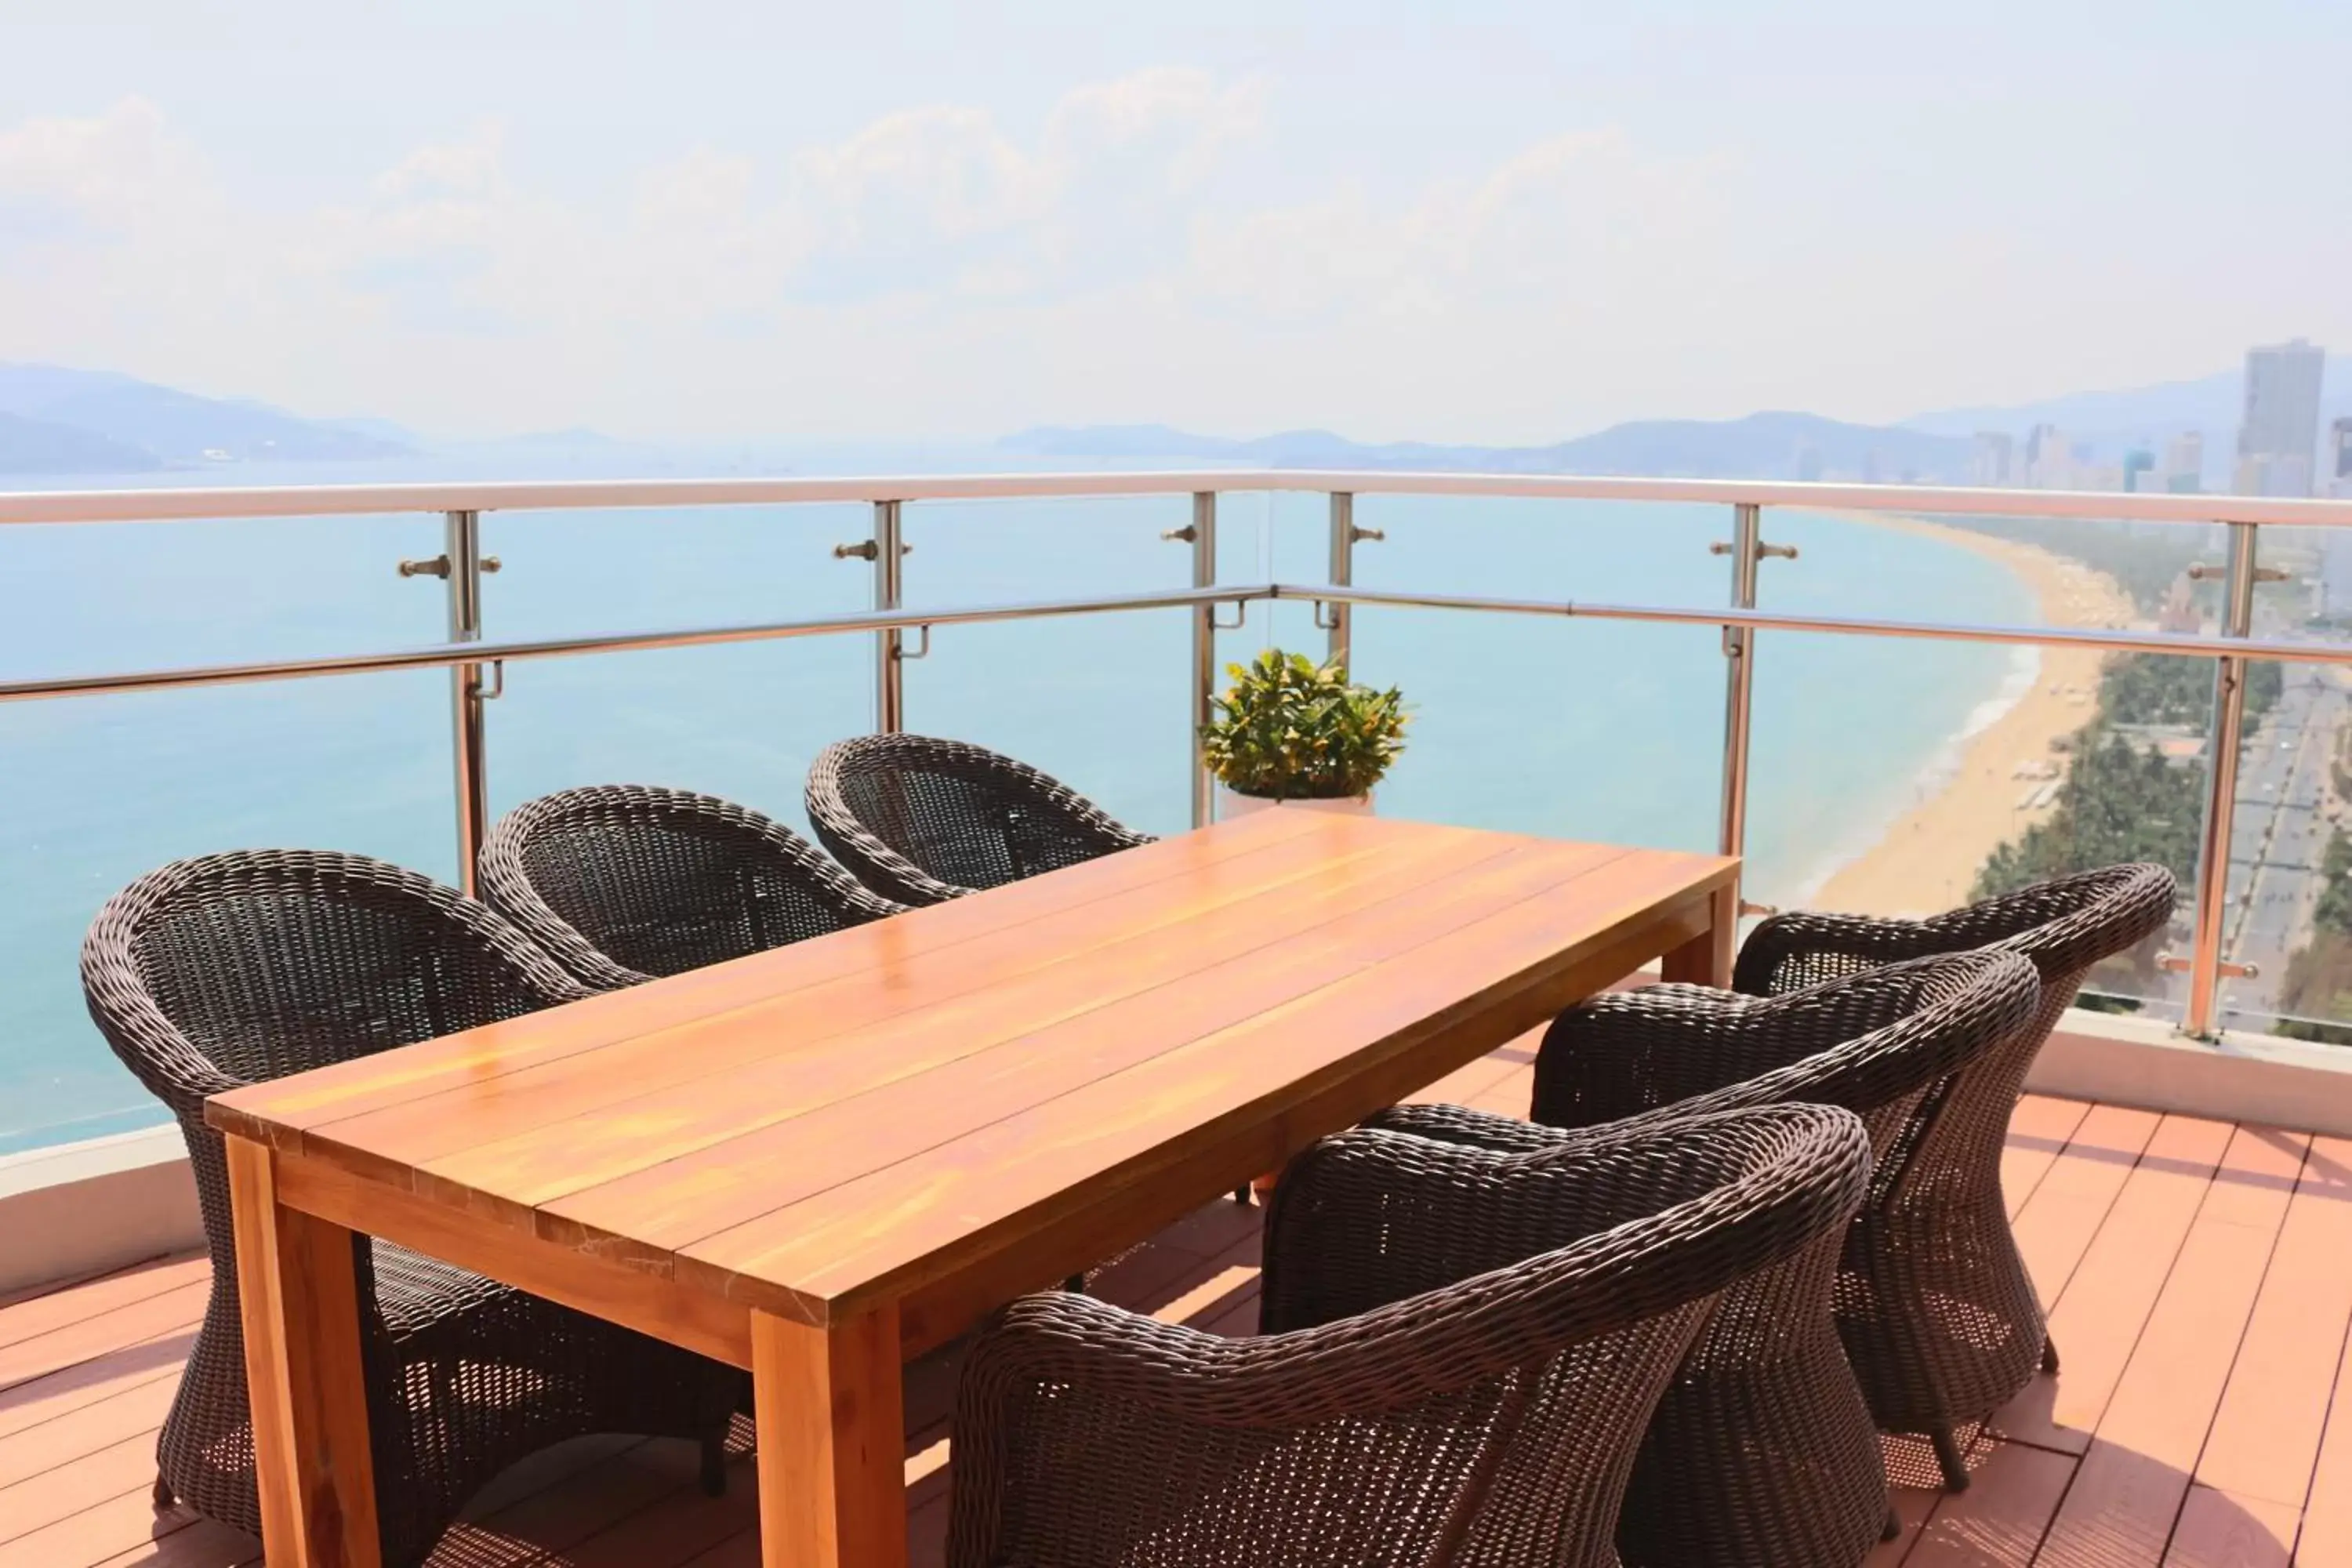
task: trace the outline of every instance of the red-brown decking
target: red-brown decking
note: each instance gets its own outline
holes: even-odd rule
[[[2352,1568],[2352,1397],[2336,1400],[2352,1301],[2352,1141],[2034,1098],[2014,1117],[2004,1173],[2021,1241],[2053,1313],[2063,1373],[2042,1381],[1969,1448],[1975,1484],[1962,1494],[1899,1490],[1906,1536],[1873,1556],[1875,1564],[2039,1563],[2089,1568],[2174,1564]],[[255,1541],[150,1503],[153,1439],[201,1314],[208,1281],[203,1259],[180,1258],[0,1305],[0,1568],[223,1568],[260,1560]],[[686,1445],[612,1436],[583,1440],[528,1460],[497,1483],[433,1559],[447,1568],[757,1568],[753,1489],[743,1459],[726,1500],[703,1499]],[[1096,1277],[1097,1293],[1223,1334],[1248,1332],[1255,1321],[1256,1212],[1217,1202]],[[942,1353],[908,1370],[909,1507],[917,1563],[939,1561],[942,1544],[952,1357]],[[1526,1108],[1530,1050],[1522,1042],[1454,1075],[1427,1095],[1513,1112]],[[1890,1457],[1902,1473],[1927,1473],[1926,1455],[1897,1445]]]

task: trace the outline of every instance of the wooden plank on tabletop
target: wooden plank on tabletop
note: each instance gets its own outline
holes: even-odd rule
[[[1390,910],[1434,894],[1452,873],[1507,861],[1555,868],[1605,852],[1472,839],[1431,842],[1300,885],[1296,897],[1225,909],[1170,929],[1170,934],[1111,947],[871,1025],[835,1034],[843,1018],[822,1011],[756,1012],[740,1026],[738,1066],[593,1111],[419,1163],[418,1190],[501,1214],[522,1228],[536,1226],[530,1211],[644,1171],[693,1170],[699,1180],[733,1171],[756,1181],[773,1173],[744,1165],[747,1138],[772,1128],[788,1138],[811,1114],[882,1095],[931,1099],[951,1090],[930,1084],[941,1072],[985,1080],[995,1064],[1050,1048],[1027,1043],[1111,1027],[1110,1017],[1145,1020],[1171,1006],[1199,1006],[1221,984],[1305,985],[1323,932],[1368,910]],[[816,1174],[866,1168],[811,1160],[796,1145],[790,1152]],[[354,1124],[321,1130],[325,1136],[379,1139]],[[400,1163],[414,1158],[404,1136],[396,1143]],[[903,988],[869,984],[868,995]]]
[[[912,1285],[1106,1198],[1204,1153],[1270,1169],[1293,1148],[1483,1053],[1607,977],[1601,971],[1662,930],[1692,931],[1690,911],[1661,918],[1654,906],[1677,878],[1702,884],[1727,862],[1645,851],[1613,861],[1572,882],[1419,942],[1392,936],[1388,953],[1412,952],[1411,963],[1375,963],[1348,979],[933,1151],[680,1250],[677,1270],[822,1320],[828,1303]]]
[[[211,1125],[257,1139],[366,1113],[704,1016],[764,1003],[781,994],[829,980],[845,971],[902,963],[1028,921],[1096,903],[1167,879],[1217,875],[1217,868],[1296,838],[1315,838],[1328,855],[1379,839],[1385,829],[1361,827],[1377,818],[1349,819],[1312,813],[1265,813],[1208,835],[1182,835],[991,890],[988,899],[959,900],[584,1001],[561,1010],[565,1026],[550,1030],[547,1014],[530,1015],[216,1097],[206,1108]],[[1330,826],[1343,821],[1360,825],[1350,833]]]
[[[803,1093],[824,1068],[854,1091],[866,1073],[895,1068],[919,1047],[913,1035],[964,1026],[977,1035],[994,1019],[1020,1019],[1048,997],[1084,1006],[1109,974],[1172,974],[1210,961],[1194,951],[1246,944],[1264,927],[1265,900],[1279,898],[1284,908],[1370,895],[1431,861],[1501,854],[1512,840],[1448,827],[1333,855],[1311,838],[1289,840],[1213,878],[1170,879],[1048,921],[1017,924],[944,951],[888,964],[839,966],[830,979],[716,1016],[701,1017],[362,1116],[319,1124],[305,1131],[304,1151],[370,1173],[398,1174],[412,1167],[527,1208],[547,1194],[509,1185],[499,1173],[531,1167],[551,1145],[565,1170],[584,1148],[595,1148],[607,1171],[625,1169],[642,1142],[661,1142],[677,1124],[676,1106],[744,1102],[725,1081],[736,1074],[782,1080]],[[846,932],[793,945],[797,952],[854,934]],[[741,1094],[766,1100],[761,1082],[745,1080]],[[541,1015],[551,1027],[565,1026],[560,1015]]]
[[[1244,931],[1237,949],[1206,948],[1207,966],[1188,970],[1176,981],[1129,993],[1135,974],[1157,975],[1140,963],[1112,966],[1089,984],[1109,998],[1099,1007],[1041,1014],[1031,1025],[1024,1011],[968,1043],[957,1018],[948,1018],[942,1047],[973,1047],[946,1061],[926,1056],[926,1036],[891,1045],[885,1068],[862,1067],[873,1088],[835,1100],[823,1086],[797,1095],[782,1081],[760,1089],[730,1079],[725,1103],[709,1109],[704,1125],[745,1126],[743,1135],[681,1144],[675,1154],[543,1203],[540,1230],[554,1239],[659,1256],[1067,1093],[1360,972],[1378,958],[1366,945],[1386,932],[1423,932],[1508,890],[1537,893],[1581,874],[1586,858],[1564,847],[1528,844],[1478,861],[1421,867],[1423,873],[1313,910],[1319,922],[1291,930],[1312,916],[1303,909],[1268,916],[1255,942]]]

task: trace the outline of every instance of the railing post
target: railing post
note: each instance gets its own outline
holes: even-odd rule
[[[902,608],[902,503],[897,500],[875,502],[874,537],[874,608],[880,613]],[[905,727],[902,631],[893,626],[877,633],[877,657],[876,728],[881,733],[901,732]]]
[[[1748,805],[1755,633],[1751,627],[1725,626],[1721,637],[1727,667],[1724,751],[1722,762],[1718,847],[1724,856],[1743,854]],[[1753,609],[1756,604],[1759,563],[1762,553],[1759,505],[1743,502],[1734,506],[1734,537],[1728,552],[1732,559],[1731,604],[1737,609]]]
[[[1194,607],[1191,692],[1192,823],[1196,828],[1209,825],[1214,810],[1212,781],[1207,769],[1202,731],[1212,717],[1211,701],[1216,688],[1215,605],[1205,602]],[[1218,497],[1213,490],[1193,493],[1190,540],[1194,588],[1213,587],[1217,580],[1216,520]]]
[[[2212,721],[2209,747],[2209,776],[2196,879],[2189,989],[2183,1023],[2184,1033],[2199,1037],[2215,1035],[2234,811],[2242,732],[2247,659],[2239,656],[2223,656],[2216,659]],[[2229,526],[2229,551],[2219,629],[2223,637],[2245,638],[2251,636],[2254,589],[2258,574],[2256,524],[2232,521]]]
[[[1353,493],[1335,491],[1329,495],[1329,552],[1328,582],[1339,587],[1351,586],[1353,549],[1357,535],[1353,520]],[[1345,667],[1350,655],[1351,606],[1342,603],[1328,605],[1326,625],[1328,636],[1328,658]]]
[[[485,751],[485,702],[481,663],[468,662],[452,666],[453,746],[459,889],[468,896],[476,895],[478,860],[488,826],[488,798]],[[453,643],[479,641],[482,634],[480,518],[478,510],[461,510],[445,513],[448,637]]]

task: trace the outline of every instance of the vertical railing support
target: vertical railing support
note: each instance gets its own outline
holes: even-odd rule
[[[1202,732],[1212,715],[1211,702],[1217,684],[1215,606],[1212,602],[1195,605],[1192,631],[1192,675],[1191,686],[1192,824],[1196,827],[1208,826],[1213,814],[1213,797]],[[1217,580],[1217,494],[1212,490],[1193,493],[1190,541],[1194,588],[1213,587]]]
[[[902,501],[880,500],[874,505],[874,606],[877,611],[894,611],[902,607],[903,582]],[[881,733],[898,733],[905,730],[903,635],[899,628],[887,628],[877,633],[876,731]]]
[[[1748,807],[1755,635],[1753,628],[1725,626],[1722,635],[1727,668],[1725,736],[1722,763],[1718,847],[1724,856],[1743,854]],[[1727,552],[1732,558],[1731,604],[1734,608],[1749,609],[1756,605],[1759,563],[1763,552],[1760,532],[1760,507],[1749,502],[1734,506],[1734,538]]]
[[[488,796],[485,751],[486,729],[482,664],[468,662],[452,666],[453,754],[459,888],[469,896],[476,895],[478,858],[488,826]],[[445,513],[448,635],[451,643],[479,641],[482,632],[482,558],[479,512],[460,509]]]
[[[2196,878],[2189,993],[2184,1011],[2183,1032],[2201,1038],[2214,1036],[2226,921],[2230,861],[2242,732],[2247,660],[2237,655],[2217,658],[2209,754],[2208,785]],[[2222,637],[2243,638],[2251,636],[2254,589],[2258,574],[2256,524],[2229,523],[2229,553],[2218,629]]]
[[[1353,519],[1353,494],[1335,491],[1329,495],[1329,552],[1328,582],[1339,587],[1352,586],[1353,548],[1358,536]],[[1346,668],[1349,656],[1352,616],[1350,605],[1339,602],[1327,606],[1325,623],[1328,632],[1328,658]]]

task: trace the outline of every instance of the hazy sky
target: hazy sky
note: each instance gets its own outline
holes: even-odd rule
[[[678,0],[635,5],[307,0],[0,0],[0,357],[121,369],[195,389],[470,435],[583,424],[634,436],[993,434],[1029,424],[1160,420],[1230,434],[1318,424],[1363,438],[1547,440],[1626,417],[1800,407],[1854,419],[2200,374],[2235,363],[2248,342],[2304,334],[2352,352],[2352,6],[2296,0],[2100,3],[1462,4],[906,5]]]

